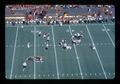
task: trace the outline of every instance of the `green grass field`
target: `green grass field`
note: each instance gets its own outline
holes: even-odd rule
[[[5,63],[6,61],[5,67],[6,79],[113,79],[115,76],[115,27],[114,23],[110,24],[87,24],[65,25],[61,27],[57,25],[24,25],[24,28],[21,28],[21,25],[14,25],[16,26],[8,25],[6,23],[5,32]],[[43,56],[44,60],[44,62],[43,63],[29,62],[27,67],[24,72],[23,69],[22,64],[28,56]],[[84,38],[79,45],[72,45],[71,40],[70,41],[71,36],[79,31],[83,31],[84,35]],[[44,45],[45,40],[41,35],[39,38],[37,31],[41,31],[43,33],[48,32],[50,33],[50,37],[49,46],[48,50],[45,50],[45,43]],[[62,39],[65,39],[68,44],[72,46],[72,49],[68,50],[64,50],[61,46],[58,45],[59,43]],[[93,44],[95,44],[96,50],[92,50],[90,46]],[[26,47],[28,42],[30,42],[30,48]]]

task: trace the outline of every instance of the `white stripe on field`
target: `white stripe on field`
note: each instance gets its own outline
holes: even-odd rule
[[[83,79],[83,75],[80,63],[78,55],[75,44],[73,44],[76,55],[78,65],[79,69],[82,79]],[[72,35],[71,27],[69,25],[70,34]]]
[[[54,33],[53,26],[51,26],[52,28],[51,27],[52,31],[53,39],[54,48],[55,58],[56,63],[57,75],[58,80],[59,78],[59,72],[57,59],[57,55],[56,51],[55,40]]]
[[[13,53],[12,64],[11,68],[10,79],[12,79],[13,67],[15,55],[16,47],[17,40],[18,34],[18,27],[17,27],[15,40]]]
[[[46,25],[42,24],[40,25],[35,25],[36,27],[45,26],[49,27],[52,26],[60,26],[58,25],[48,25],[44,24]],[[79,25],[79,26],[83,25],[87,25],[85,24],[71,24],[71,26],[75,26]],[[24,29],[26,27],[35,27],[32,25],[24,25]],[[98,24],[94,23],[94,24],[86,24],[88,25],[104,25],[102,24]],[[6,27],[16,27],[11,25],[10,25],[6,25]],[[105,25],[115,25],[113,22],[112,24],[103,24]],[[67,25],[62,25],[65,26],[70,26],[66,24]],[[21,27],[20,25],[19,27]]]
[[[99,55],[97,49],[95,49],[95,51],[99,60],[100,64],[102,68],[103,73],[105,77],[106,80],[107,78],[103,65]],[[94,46],[95,46],[94,42],[91,35],[89,30],[87,26],[86,24],[86,26],[87,30],[91,40]]]
[[[115,48],[115,45],[113,41],[108,32],[106,29],[105,25],[103,25],[104,28],[106,32],[112,43]]]
[[[34,27],[34,56],[36,56],[36,27]],[[36,63],[34,61],[34,79],[36,79]]]

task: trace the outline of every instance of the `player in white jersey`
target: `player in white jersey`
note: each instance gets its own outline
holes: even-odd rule
[[[38,33],[38,36],[41,36],[42,32],[40,30]]]
[[[27,66],[27,63],[25,62],[23,62],[22,66],[23,64],[23,72]]]

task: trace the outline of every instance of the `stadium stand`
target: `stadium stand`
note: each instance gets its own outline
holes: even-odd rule
[[[21,22],[17,22],[21,24],[24,19],[26,22],[33,20],[38,22],[36,23],[42,23],[53,24],[56,19],[56,18],[64,24],[75,23],[94,23],[98,22],[101,23],[109,21],[116,21],[114,20],[115,18],[114,9],[114,5],[58,5],[60,6],[56,5],[7,5],[5,9],[5,18],[7,22],[5,23],[10,23],[11,20],[12,22],[14,18],[15,22],[16,20]]]

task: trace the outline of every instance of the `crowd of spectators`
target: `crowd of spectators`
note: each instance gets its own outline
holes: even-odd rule
[[[9,5],[5,7],[8,8],[10,13],[13,14],[15,14],[15,11],[18,10],[26,10],[25,14],[24,15],[25,19],[24,20],[25,22],[29,22],[29,23],[34,20],[35,21],[39,24],[40,23],[50,24],[54,24],[55,22],[55,24],[59,21],[60,21],[64,24],[75,23],[93,23],[98,22],[100,23],[110,21],[108,20],[114,21],[115,19],[114,13],[113,12],[115,11],[109,10],[115,7],[112,5]],[[64,11],[64,9],[72,9],[74,8],[78,10],[80,9],[78,8],[88,8],[87,12],[83,14],[81,13],[77,14],[73,16],[72,14],[72,17],[69,13],[69,12]],[[53,9],[55,10],[55,14],[52,15],[54,16],[49,16],[47,15],[49,10],[50,10]],[[92,8],[97,8],[98,10],[93,13],[91,13]],[[62,13],[63,13],[63,15],[59,15]]]

